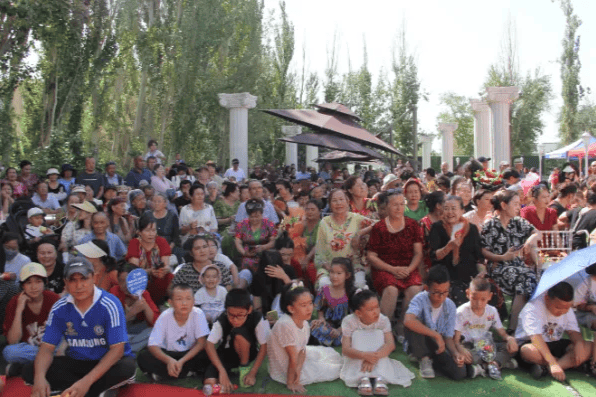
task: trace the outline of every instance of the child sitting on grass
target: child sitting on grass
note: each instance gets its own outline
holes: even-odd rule
[[[415,376],[401,362],[388,358],[389,354],[395,350],[395,344],[389,319],[380,313],[379,300],[375,292],[367,290],[357,292],[349,301],[354,312],[343,319],[341,328],[343,332],[342,344],[343,364],[340,377],[348,387],[358,387],[358,393],[365,396],[376,395],[388,395],[388,388],[387,383],[397,384],[407,387],[411,385],[411,381]],[[333,267],[332,265],[330,276],[333,284]],[[370,379],[375,378],[374,390]]]
[[[319,346],[306,346],[311,332],[308,321],[312,317],[313,307],[312,294],[300,283],[293,283],[285,286],[280,301],[281,310],[288,315],[281,316],[272,329],[268,345],[269,368],[269,375],[273,380],[287,385],[288,389],[295,393],[305,393],[304,385],[319,382],[331,381],[339,378],[342,362],[341,356],[332,348]]]
[[[228,292],[227,289],[219,284],[221,279],[221,273],[218,267],[214,265],[208,265],[202,269],[200,276],[203,285],[194,295],[195,306],[200,307],[203,311],[209,324],[212,325],[225,310],[225,304],[226,296]]]
[[[206,344],[206,352],[211,362],[204,374],[204,385],[220,384],[222,388],[222,393],[228,393],[233,390],[229,374],[238,369],[240,385],[244,387],[253,386],[256,382],[256,375],[266,356],[270,331],[269,323],[265,320],[260,312],[254,312],[249,292],[244,289],[232,289],[227,294],[225,301],[225,311],[214,324]],[[252,368],[248,365],[254,360]]]
[[[464,356],[456,349],[453,338],[455,330],[456,306],[448,297],[450,289],[450,279],[448,271],[440,264],[430,269],[424,291],[417,294],[410,303],[405,316],[404,323],[409,351],[420,363],[420,373],[422,378],[435,378],[435,369],[439,370],[453,380],[460,380],[466,377],[466,369],[464,365]]]
[[[169,300],[170,308],[164,311],[156,321],[148,342],[148,348],[141,351],[138,356],[138,365],[141,371],[157,382],[163,379],[184,378],[191,372],[202,372],[205,358],[199,356],[205,345],[205,340],[209,330],[205,316],[201,309],[194,307],[194,300],[191,286],[181,283],[171,287]]]
[[[349,313],[349,307],[348,302],[349,298],[353,293],[353,286],[354,280],[352,262],[347,258],[338,257],[331,260],[329,275],[331,283],[320,288],[314,303],[318,313],[318,319],[311,322],[311,335],[318,340],[319,343],[326,346],[338,346],[342,344],[342,321]]]
[[[564,381],[566,377],[565,370],[578,367],[592,357],[592,343],[584,340],[580,331],[575,315],[572,309],[574,293],[573,287],[568,282],[560,282],[548,290],[546,294],[541,295],[527,303],[520,314],[515,336],[520,342],[520,353],[521,363],[529,367],[532,375],[536,380],[549,373],[554,378],[559,381]],[[566,332],[570,339],[561,339]]]
[[[497,309],[487,303],[492,299],[491,283],[486,279],[481,277],[475,277],[466,291],[468,302],[458,307],[455,324],[454,342],[457,349],[464,357],[464,363],[468,365],[468,376],[473,378],[480,374],[484,376],[487,365],[484,363],[479,351],[475,350],[475,343],[486,339],[486,334],[490,333],[491,329],[496,329],[498,333],[505,342],[494,344],[496,367],[488,366],[490,377],[499,377],[498,368],[503,367],[513,369],[517,367],[517,362],[511,357],[517,353],[519,347],[514,337],[508,335],[501,322]]]

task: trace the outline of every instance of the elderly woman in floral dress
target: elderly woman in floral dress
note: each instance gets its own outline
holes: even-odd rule
[[[349,212],[349,202],[346,194],[343,190],[337,189],[331,192],[328,198],[331,215],[325,217],[320,221],[315,250],[315,264],[317,271],[317,289],[330,283],[328,270],[332,259],[338,257],[345,257],[351,259],[354,266],[355,286],[360,288],[366,285],[365,276],[365,268],[361,264],[359,252],[360,238],[364,235],[369,234],[372,227],[372,221],[362,215]]]

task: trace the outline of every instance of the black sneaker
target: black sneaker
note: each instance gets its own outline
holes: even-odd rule
[[[545,366],[537,365],[539,364],[533,364],[531,368],[530,372],[533,378],[537,380],[546,375],[547,374],[547,370]]]

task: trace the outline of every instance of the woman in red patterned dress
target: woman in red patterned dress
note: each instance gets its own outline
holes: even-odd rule
[[[380,308],[382,313],[391,319],[394,314],[399,293],[403,290],[404,296],[402,303],[402,314],[398,322],[398,334],[403,333],[403,317],[411,299],[422,290],[422,279],[419,272],[423,257],[423,238],[419,224],[414,220],[404,216],[405,206],[405,198],[401,189],[396,189],[389,193],[387,208],[388,216],[373,226],[370,237],[368,248],[368,259],[372,267],[372,278],[374,287],[381,296]]]

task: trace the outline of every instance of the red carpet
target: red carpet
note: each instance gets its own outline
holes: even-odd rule
[[[166,395],[169,397],[200,397],[204,396],[202,391],[158,384],[136,384],[127,386],[120,391],[117,397],[162,397]],[[23,397],[30,396],[31,388],[25,385],[22,379],[18,378],[10,378],[5,386],[4,391],[0,393],[2,397]],[[262,395],[256,394],[233,393],[227,396],[258,397]],[[272,394],[267,396],[288,397],[281,395],[274,395]]]

